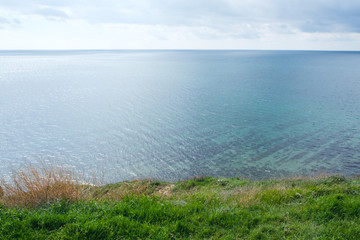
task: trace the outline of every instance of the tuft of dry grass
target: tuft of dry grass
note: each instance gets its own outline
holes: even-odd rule
[[[0,193],[1,202],[5,205],[11,207],[35,207],[40,205],[46,203],[62,200],[74,201],[79,200],[82,196],[82,188],[79,182],[79,177],[75,176],[75,174],[63,168],[46,165],[40,167],[31,166],[15,171],[13,174],[10,182],[2,180],[0,182]]]
[[[132,181],[127,181],[113,184],[109,184],[101,186],[95,186],[90,188],[88,196],[90,199],[99,200],[120,200],[126,196],[133,195],[139,196],[143,195],[150,196],[169,197],[171,195],[171,191],[174,186],[173,184],[165,183],[161,183],[157,181],[147,180],[134,180]]]
[[[243,187],[239,187],[241,188],[234,189],[234,197],[236,204],[240,206],[247,207],[254,205],[256,205],[259,201],[258,196],[259,192],[261,192],[263,188],[259,186],[247,186]]]
[[[95,177],[89,181],[96,184],[84,184],[83,178],[77,173],[72,172],[62,167],[44,163],[41,167],[30,166],[14,171],[10,181],[0,180],[0,202],[9,207],[27,207],[31,208],[56,201],[65,200],[73,202],[79,200],[120,200],[124,197],[130,195],[141,195],[165,197],[169,197],[174,184],[169,184],[161,183],[157,181],[147,180],[136,180],[104,185],[98,182]]]

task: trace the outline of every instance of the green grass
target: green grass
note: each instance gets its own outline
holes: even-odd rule
[[[173,184],[154,181],[142,181],[126,182],[91,188],[91,194],[86,199],[73,202],[62,200],[55,201],[32,208],[19,207],[13,208],[2,205],[0,209],[0,239],[360,239],[360,181],[356,179],[349,179],[339,176],[332,176],[315,179],[298,179],[255,181],[250,180],[203,177],[180,182]]]

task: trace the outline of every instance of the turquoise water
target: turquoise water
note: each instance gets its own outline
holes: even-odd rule
[[[150,177],[166,180],[174,180],[203,175],[250,177],[256,179],[284,176],[290,174],[339,173],[350,176],[360,174],[360,52],[259,51],[0,51],[0,173],[6,176],[10,171],[26,163],[37,164],[42,161],[54,161],[85,172],[102,171],[108,181]]]

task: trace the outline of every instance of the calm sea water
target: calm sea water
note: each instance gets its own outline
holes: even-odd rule
[[[148,177],[166,180],[174,180],[203,175],[251,177],[256,179],[282,176],[290,174],[308,174],[322,172],[350,175],[360,174],[360,52],[249,51],[0,51],[0,173],[4,175],[24,164],[50,160],[85,172],[102,171],[108,181]]]

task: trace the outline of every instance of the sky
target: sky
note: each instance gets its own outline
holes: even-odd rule
[[[126,0],[0,0],[0,49],[4,50],[17,49],[277,49],[284,50],[288,49],[301,50],[360,50],[360,0]]]

